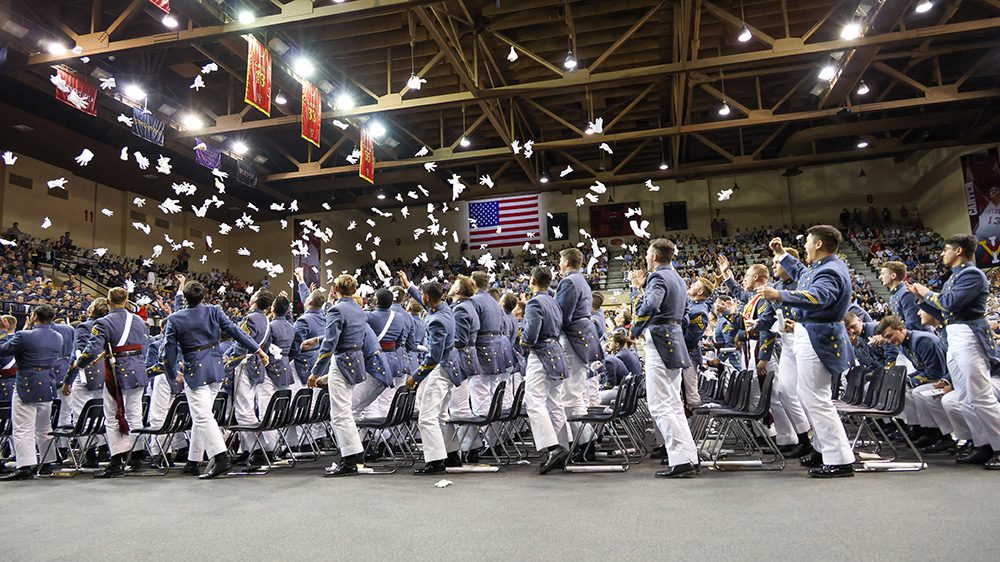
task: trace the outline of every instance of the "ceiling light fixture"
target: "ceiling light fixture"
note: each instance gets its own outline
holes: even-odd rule
[[[284,95],[283,93],[279,92],[278,93],[275,97],[275,103],[279,105],[284,105],[287,103],[287,99]]]
[[[247,25],[254,23],[256,20],[256,16],[250,11],[245,9],[238,12],[237,20],[240,24]]]
[[[385,135],[387,131],[384,125],[379,121],[374,119],[369,122],[367,127],[370,134],[375,138],[380,138]]]
[[[867,94],[871,91],[869,87],[863,79],[858,85],[856,92],[857,95],[862,96]]]
[[[182,126],[186,129],[194,130],[202,128],[204,124],[201,118],[194,114],[188,113],[181,118],[181,122]]]
[[[818,79],[825,81],[829,81],[833,80],[836,75],[837,71],[836,67],[831,64],[828,64],[821,69],[818,75]]]
[[[179,25],[179,21],[173,15],[167,14],[161,20],[163,24],[167,27],[171,29],[177,28]]]
[[[746,22],[744,10],[743,1],[741,0],[740,4],[741,16],[741,20],[743,24],[739,34],[737,38],[739,42],[744,43],[748,42],[752,38],[752,34]]]
[[[386,197],[386,196],[383,192],[379,192],[376,197],[380,200],[384,200]]]
[[[125,96],[133,100],[138,101],[145,99],[147,95],[142,88],[135,84],[129,84],[124,87],[123,92]]]
[[[347,93],[342,93],[336,98],[335,103],[336,108],[340,110],[349,110],[355,107],[355,103],[352,97]]]
[[[721,70],[720,72],[720,78],[722,94],[722,100],[723,102],[721,106],[718,110],[718,114],[721,116],[727,116],[732,112],[727,102],[725,87],[724,74]]]
[[[870,147],[870,143],[867,139],[863,138],[862,138],[857,141],[856,147],[859,149],[864,149]]]
[[[68,51],[67,47],[59,42],[54,41],[47,44],[47,51],[51,54],[59,56],[61,55],[65,55]]]
[[[249,146],[242,141],[238,140],[233,143],[232,148],[233,152],[237,154],[242,155],[246,154],[249,150]]]
[[[578,65],[578,62],[572,50],[569,50],[563,63],[564,68],[569,71],[575,71]]]
[[[727,103],[724,101],[722,105],[718,110],[718,114],[721,116],[728,116],[731,112],[731,110]]]
[[[929,11],[933,8],[934,4],[929,0],[924,0],[915,7],[915,12],[921,14],[925,13]]]
[[[841,28],[840,38],[846,40],[853,40],[859,38],[862,32],[861,22],[853,21],[843,26],[845,27]]]
[[[293,71],[301,77],[306,78],[310,77],[315,72],[315,67],[311,60],[304,56],[298,56],[293,63]]]

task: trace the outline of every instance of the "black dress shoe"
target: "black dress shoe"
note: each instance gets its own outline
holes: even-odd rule
[[[53,470],[52,463],[44,463],[38,467],[37,474],[44,476],[49,476],[53,474]]]
[[[125,459],[126,453],[122,453],[113,456],[108,466],[94,474],[94,478],[104,479],[121,477],[125,476]]]
[[[445,460],[436,460],[425,463],[425,464],[422,468],[414,469],[414,474],[437,474],[446,472]]]
[[[226,452],[223,452],[216,455],[210,460],[205,473],[199,476],[200,479],[211,479],[227,473],[232,469],[232,465]]]
[[[263,451],[257,450],[250,455],[247,460],[247,464],[248,468],[256,468],[265,466],[269,464],[266,456]]]
[[[200,470],[199,463],[194,461],[187,461],[182,471],[183,474],[191,476],[200,476],[201,472]]]
[[[795,445],[786,452],[781,452],[785,458],[801,458],[811,453],[813,450],[810,442],[806,441],[806,442]]]
[[[800,458],[800,465],[804,467],[815,468],[823,466],[823,462],[822,455],[814,450],[811,451],[811,452],[805,455]]]
[[[596,459],[596,451],[594,446],[590,444],[584,444],[579,447],[574,452],[571,459],[573,463],[578,464],[589,462],[594,462]]]
[[[250,457],[250,453],[246,452],[242,452],[235,457],[231,462],[232,465],[243,466],[247,465]]]
[[[453,452],[449,452],[447,457],[444,461],[445,467],[461,467],[463,464],[459,453],[457,451]]]
[[[558,445],[556,448],[548,450],[539,468],[539,474],[543,475],[548,473],[558,467],[564,467],[569,454],[568,450]]]
[[[34,473],[31,467],[21,467],[8,474],[0,476],[0,481],[30,480],[34,478]]]
[[[337,477],[358,474],[358,464],[363,462],[363,454],[357,454],[343,457],[340,463],[325,469],[325,476],[330,477]]]
[[[842,465],[823,465],[818,468],[814,468],[809,471],[809,476],[816,478],[826,478],[853,477],[855,472],[852,464],[844,464]]]
[[[960,457],[955,461],[959,464],[984,465],[992,459],[994,455],[992,448],[988,445],[985,446],[975,447],[971,453],[962,457]]]
[[[1000,470],[1000,453],[993,456],[983,467],[987,470]]]
[[[667,454],[665,446],[658,446],[651,449],[649,457],[652,459],[661,459],[666,458]]]
[[[81,465],[81,468],[94,469],[99,468],[98,457],[97,450],[93,448],[88,450]]]
[[[916,448],[920,449],[931,446],[941,439],[941,432],[935,428],[931,428],[926,430],[922,436],[913,443]]]
[[[690,463],[683,463],[655,473],[655,476],[659,478],[686,478],[697,474],[697,470],[695,466]]]
[[[472,449],[465,454],[465,462],[471,464],[475,464],[479,462],[480,458],[480,449]]]
[[[942,453],[949,453],[954,452],[956,445],[955,441],[949,436],[944,436],[934,443],[926,447],[920,448],[920,452],[927,454]]]

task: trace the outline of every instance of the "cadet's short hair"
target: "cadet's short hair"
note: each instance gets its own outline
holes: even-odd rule
[[[389,308],[393,303],[393,296],[391,290],[384,288],[382,288],[375,292],[375,298],[377,307],[382,308]]]
[[[0,319],[7,327],[7,328],[12,330],[16,328],[17,324],[17,318],[11,315],[1,315]]]
[[[705,277],[699,277],[697,281],[701,283],[703,290],[706,294],[706,296],[711,295],[716,289],[716,285],[709,279]]]
[[[752,264],[748,267],[748,271],[755,275],[761,276],[766,279],[770,279],[770,272],[769,268],[762,264]]]
[[[457,275],[453,283],[453,289],[456,294],[467,297],[471,297],[475,295],[476,291],[476,287],[474,282],[470,277],[463,275]]]
[[[436,281],[429,281],[422,284],[420,288],[426,298],[430,300],[432,304],[440,302],[444,295],[444,290],[441,284]]]
[[[107,315],[110,311],[108,300],[102,297],[99,297],[92,302],[91,309],[91,318],[100,318]]]
[[[492,297],[498,302],[499,302],[501,297],[501,293],[499,289],[494,287],[490,287],[487,291],[488,294]]]
[[[807,233],[823,243],[823,249],[827,252],[836,253],[843,239],[842,235],[838,229],[830,225],[816,225],[807,229]]]
[[[579,268],[582,266],[583,260],[583,254],[578,248],[567,248],[560,251],[560,257],[566,261],[570,267]]]
[[[256,300],[257,306],[261,309],[265,309],[269,308],[274,301],[274,297],[272,293],[267,289],[263,289],[258,290],[256,294]]]
[[[406,290],[399,286],[394,286],[389,289],[392,291],[395,302],[401,304],[409,298],[408,294]]]
[[[199,281],[188,281],[184,283],[183,291],[183,295],[189,307],[195,306],[201,303],[204,299],[206,291],[204,286]]]
[[[852,312],[847,312],[843,318],[843,322],[845,325],[854,323],[854,321],[859,320],[859,316]]]
[[[348,297],[353,296],[357,289],[358,285],[357,280],[351,275],[347,274],[343,274],[334,279],[334,289],[344,297]]]
[[[615,331],[610,334],[610,338],[619,348],[623,348],[627,346],[629,339],[625,332],[619,331]]]
[[[307,307],[316,309],[321,308],[324,304],[327,298],[323,291],[318,289],[309,293],[306,302]]]
[[[406,308],[407,311],[412,314],[415,313],[421,313],[423,310],[423,308],[417,300],[411,298],[407,303]]]
[[[53,307],[47,304],[43,304],[33,308],[33,313],[38,322],[45,324],[51,323],[55,315],[55,311]]]
[[[659,238],[651,241],[648,247],[653,250],[657,262],[662,263],[669,262],[673,260],[676,253],[676,246],[673,241],[663,238]]]
[[[976,236],[972,234],[963,234],[959,233],[953,235],[946,240],[945,244],[953,247],[953,248],[962,250],[962,255],[967,257],[974,255],[978,240]]]
[[[108,295],[108,300],[110,304],[118,306],[123,305],[128,301],[128,291],[122,287],[114,287],[109,290]]]
[[[532,282],[540,289],[548,289],[552,280],[552,276],[551,272],[547,267],[541,266],[537,266],[532,269],[531,276]]]
[[[632,322],[632,315],[630,311],[628,310],[621,310],[619,313],[621,314],[623,318],[624,324],[631,324]]]
[[[883,335],[886,329],[900,330],[905,328],[905,324],[898,316],[890,315],[883,318],[878,324],[875,330],[876,335]]]
[[[478,270],[471,273],[471,278],[474,282],[477,289],[482,290],[489,288],[490,282],[490,277],[488,273],[484,271]]]
[[[290,304],[288,298],[280,295],[274,299],[271,305],[271,309],[277,317],[281,317],[285,316],[288,312],[290,308]]]
[[[786,252],[796,259],[800,259],[800,256],[799,251],[795,248],[785,248]]]
[[[886,269],[895,274],[897,278],[901,281],[905,279],[908,270],[906,265],[899,261],[886,261],[882,266],[883,269]]]
[[[507,314],[511,313],[517,305],[518,301],[517,297],[511,293],[507,293],[502,296],[500,302],[502,307]]]
[[[599,292],[592,292],[592,308],[596,309],[600,308],[603,304],[604,298],[603,294]]]

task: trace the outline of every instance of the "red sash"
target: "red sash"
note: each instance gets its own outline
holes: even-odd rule
[[[118,386],[111,359],[107,354],[105,358],[104,383],[109,395],[113,398],[116,404],[116,409],[115,416],[118,421],[120,431],[122,435],[129,435],[129,426],[125,416],[123,394]],[[143,347],[139,344],[134,344],[111,348],[112,354],[116,354],[136,351],[140,351]]]

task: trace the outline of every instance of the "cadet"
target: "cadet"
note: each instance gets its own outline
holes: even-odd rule
[[[269,335],[268,348],[273,354],[265,368],[265,376],[261,384],[257,386],[257,402],[259,411],[263,413],[268,406],[274,394],[279,390],[291,388],[295,377],[289,358],[290,351],[294,336],[294,328],[287,318],[290,308],[290,303],[288,297],[281,294],[272,301],[269,311]],[[266,453],[273,453],[277,445],[277,436],[275,431],[265,432],[263,439]]]
[[[270,325],[266,313],[274,299],[272,293],[266,289],[260,289],[251,298],[251,309],[240,324],[240,328],[254,340],[255,346],[244,346],[238,340],[230,350],[227,365],[232,367],[231,381],[233,392],[233,411],[235,420],[238,425],[255,425],[259,423],[257,408],[262,415],[267,404],[260,404],[255,407],[257,388],[265,380],[265,369],[253,353],[253,349],[258,348],[267,351],[270,341]],[[259,453],[250,458],[250,449],[253,443],[253,438],[244,432],[240,437],[243,452],[236,460],[237,465],[245,462],[251,465],[264,464],[265,460]],[[274,446],[271,436],[265,435],[263,439],[265,448],[271,450]]]
[[[907,290],[905,282],[908,272],[906,265],[898,261],[888,261],[883,264],[878,278],[890,293],[889,305],[893,314],[903,320],[908,330],[925,331],[929,328],[921,323],[918,312],[919,306],[917,297]]]
[[[472,306],[479,318],[479,329],[474,335],[476,353],[482,376],[469,379],[469,391],[472,409],[475,415],[486,415],[489,409],[493,394],[499,382],[506,381],[506,390],[503,398],[504,408],[513,404],[513,389],[509,380],[511,363],[508,342],[503,336],[503,323],[504,313],[498,301],[489,293],[490,277],[486,271],[476,271],[471,274],[471,278],[475,285],[475,292],[470,299]],[[491,427],[487,435],[491,442],[496,444],[497,432]]]
[[[800,464],[811,468],[809,475],[815,477],[832,477],[853,476],[854,454],[843,425],[832,402],[831,387],[833,377],[842,375],[852,363],[853,353],[843,321],[850,303],[852,286],[848,267],[835,255],[843,238],[838,230],[830,225],[817,225],[808,229],[805,246],[809,268],[802,268],[796,259],[786,252],[779,238],[772,239],[770,246],[776,256],[781,256],[781,267],[797,281],[797,290],[781,290],[771,287],[757,289],[767,300],[783,303],[797,310],[794,349],[798,378],[799,397],[814,430],[813,453],[801,459]]]
[[[681,398],[681,371],[691,365],[681,328],[686,302],[686,285],[671,265],[677,249],[672,240],[655,239],[650,242],[646,257],[648,271],[644,285],[644,292],[631,331],[633,338],[646,337],[646,388],[648,407],[652,418],[664,441],[669,469],[657,472],[655,476],[669,478],[690,476],[698,470],[699,460]]]
[[[473,379],[483,376],[478,354],[475,346],[476,338],[481,326],[479,317],[471,297],[475,294],[475,284],[468,276],[458,275],[453,282],[450,292],[453,300],[453,310],[455,326],[454,335],[454,358],[456,370],[456,388],[451,393],[449,409],[452,418],[468,418],[474,415],[470,405],[470,388]],[[478,432],[471,426],[466,426],[458,430],[460,447],[468,462],[477,462],[479,457],[479,445]]]
[[[56,313],[50,305],[41,305],[34,308],[28,328],[0,340],[0,357],[14,357],[16,363],[15,386],[11,401],[12,442],[16,459],[16,470],[0,478],[5,481],[32,479],[34,475],[33,467],[38,466],[38,472],[48,472],[48,465],[55,460],[55,452],[51,446],[51,405],[56,396],[57,379],[55,365],[62,352],[63,345],[62,336],[52,328],[51,323]],[[5,370],[10,368],[9,358],[4,366]],[[37,457],[44,454],[44,458]]]

